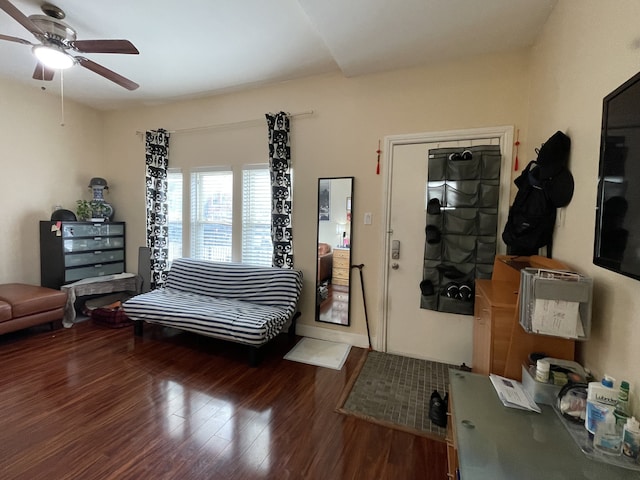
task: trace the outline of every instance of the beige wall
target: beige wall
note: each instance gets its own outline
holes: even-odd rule
[[[293,120],[293,156],[295,167],[295,227],[296,264],[305,272],[302,324],[332,332],[353,332],[360,339],[366,333],[361,303],[356,301],[351,329],[313,323],[313,280],[315,273],[315,218],[317,177],[355,175],[353,263],[364,263],[369,315],[375,339],[380,304],[382,177],[375,174],[375,152],[378,141],[388,135],[511,124],[520,129],[520,165],[534,157],[533,149],[560,128],[572,137],[571,169],[576,181],[576,191],[563,226],[556,230],[554,256],[595,278],[595,291],[592,339],[582,346],[582,360],[598,374],[606,373],[631,380],[635,407],[640,386],[637,312],[640,308],[638,282],[594,266],[591,262],[602,98],[638,71],[638,28],[640,4],[637,0],[617,0],[614,4],[597,0],[560,0],[532,51],[470,59],[432,67],[347,79],[337,74],[304,79],[238,93],[145,108],[102,113],[66,101],[66,127],[60,127],[60,99],[35,89],[0,80],[0,138],[3,146],[0,197],[4,229],[0,241],[0,282],[18,281],[39,284],[38,221],[49,217],[53,204],[75,209],[75,199],[91,197],[85,185],[92,176],[105,176],[111,185],[109,200],[117,207],[116,219],[128,221],[128,270],[136,270],[137,246],[144,244],[144,145],[136,131],[160,127],[177,129],[260,118],[266,111],[315,111],[313,116]],[[174,166],[186,167],[263,160],[266,155],[266,128],[252,126],[177,135],[172,139],[171,158]],[[362,213],[373,212],[373,226],[362,225]]]
[[[576,184],[573,200],[567,208],[564,226],[556,230],[554,256],[567,262],[583,273],[593,276],[595,289],[592,338],[582,346],[583,362],[599,375],[606,372],[619,380],[630,380],[637,409],[640,386],[640,341],[639,337],[640,283],[592,265],[592,261],[602,105],[602,98],[639,71],[640,62],[638,19],[640,15],[640,2],[634,0],[607,2],[596,0],[560,0],[546,25],[539,41],[533,50],[531,73],[531,101],[529,109],[530,138],[533,144],[539,144],[559,129],[564,131],[573,139],[570,165]]]
[[[0,283],[15,282],[40,284],[39,230],[38,221],[49,220],[54,205],[61,205],[75,212],[75,200],[82,198],[91,199],[91,194],[87,187],[91,177],[104,175],[103,152],[102,115],[94,110],[65,100],[65,127],[61,126],[61,103],[58,97],[43,92],[38,88],[21,86],[0,79],[0,144],[2,148],[0,183],[0,199],[2,230],[0,237]]]
[[[292,124],[292,153],[295,179],[294,196],[294,224],[296,267],[302,269],[305,277],[301,321],[304,327],[332,330],[343,337],[355,334],[354,342],[366,345],[366,330],[360,294],[354,296],[352,324],[350,328],[314,323],[314,295],[317,183],[318,177],[355,176],[354,199],[353,263],[363,263],[370,324],[375,339],[381,301],[380,288],[383,190],[382,175],[375,174],[377,142],[387,135],[502,125],[523,126],[526,115],[528,67],[527,52],[475,58],[430,68],[413,69],[349,79],[337,74],[298,80],[238,93],[140,109],[106,113],[106,146],[109,181],[113,184],[112,201],[127,222],[129,268],[134,269],[135,247],[144,244],[143,142],[134,132],[161,127],[171,130],[262,118],[265,112],[282,110],[294,113],[313,110],[313,116],[294,118]],[[169,160],[174,167],[265,161],[267,157],[266,125],[172,135]],[[373,225],[363,225],[363,212],[373,212]],[[521,142],[527,129],[522,126]]]

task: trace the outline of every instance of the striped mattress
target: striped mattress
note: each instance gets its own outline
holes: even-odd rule
[[[145,321],[248,345],[259,346],[274,338],[294,315],[302,287],[302,275],[301,271],[233,263],[221,263],[183,258],[174,261],[164,288],[135,296],[122,305],[126,314],[132,321]]]

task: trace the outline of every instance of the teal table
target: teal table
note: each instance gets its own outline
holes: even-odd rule
[[[459,466],[461,480],[571,480],[586,479],[599,480],[640,479],[640,471],[625,468],[600,461],[584,453],[558,414],[548,405],[541,405],[542,414],[505,407],[498,398],[492,384],[487,376],[453,370],[449,374],[453,402],[452,412],[455,425]]]

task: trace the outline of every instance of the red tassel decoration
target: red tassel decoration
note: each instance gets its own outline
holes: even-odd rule
[[[376,152],[377,154],[377,161],[376,174],[379,175],[380,173],[380,156],[381,152],[380,147],[380,139],[378,142],[378,148]]]
[[[517,171],[518,171],[519,167],[518,150],[520,144],[519,139],[519,128],[517,131],[516,141],[515,144],[514,144],[516,148],[516,152],[514,166],[514,170]]]

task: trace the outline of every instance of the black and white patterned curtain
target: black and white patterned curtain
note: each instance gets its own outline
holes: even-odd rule
[[[151,271],[150,289],[161,288],[167,279],[168,267],[168,200],[167,196],[168,184],[167,180],[169,145],[169,134],[162,129],[147,131],[145,136],[146,178],[146,217],[147,245],[150,249]]]
[[[276,114],[266,113],[268,127],[269,149],[269,164],[272,194],[271,231],[271,236],[273,244],[273,266],[290,269],[294,267],[292,224],[292,195],[291,170],[290,139],[290,120],[288,114],[282,111]]]

